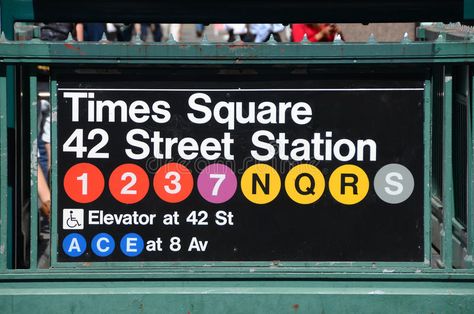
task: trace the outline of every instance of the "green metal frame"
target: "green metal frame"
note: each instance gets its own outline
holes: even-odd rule
[[[215,44],[204,41],[200,44],[184,44],[171,41],[163,44],[153,44],[137,41],[130,43],[78,43],[71,41],[56,43],[43,43],[38,41],[10,42],[0,37],[0,313],[65,313],[69,312],[132,313],[312,313],[316,312],[327,313],[472,313],[474,308],[474,147],[473,98],[471,104],[469,121],[468,174],[469,181],[467,262],[471,269],[453,269],[453,210],[452,129],[450,101],[452,87],[448,81],[443,84],[444,97],[442,126],[443,132],[443,171],[446,179],[442,183],[443,194],[442,205],[442,270],[428,267],[430,260],[421,265],[389,264],[340,263],[337,267],[326,263],[291,266],[283,264],[224,266],[207,266],[197,263],[182,267],[173,265],[130,269],[130,265],[107,265],[97,268],[86,265],[36,270],[36,245],[31,245],[30,269],[12,269],[13,191],[6,178],[13,172],[8,161],[12,148],[8,146],[8,133],[15,129],[15,65],[47,64],[73,67],[78,64],[94,66],[150,65],[213,64],[318,64],[355,66],[365,64],[421,65],[447,67],[457,64],[472,64],[474,60],[474,41],[445,42],[444,38],[457,36],[443,36],[436,42],[414,43],[405,40],[401,43],[383,44],[372,43],[358,44],[311,44],[307,41],[300,44],[278,44],[271,40],[268,44]],[[433,124],[431,107],[433,100],[430,92],[439,92],[428,80],[425,85],[424,157],[425,169],[424,208],[425,256],[430,256],[431,239],[436,235],[430,234],[431,174],[431,148]],[[33,0],[1,0],[2,26],[9,39],[13,39],[13,26],[16,21],[36,21],[36,14]],[[31,170],[32,186],[36,186],[36,171],[35,76],[30,74],[31,116]],[[463,0],[464,10],[459,12],[460,18],[474,19],[474,0]],[[336,11],[320,10],[320,14],[326,12],[362,22],[362,17],[349,10]],[[407,18],[380,5],[385,16],[371,17],[390,20]],[[32,209],[31,216],[32,241],[37,227],[37,211]],[[143,21],[131,10],[123,12],[137,22]],[[31,208],[37,208],[34,187],[31,197]],[[245,14],[234,14],[231,9],[228,18],[238,18]],[[189,14],[183,16],[183,22],[190,22]],[[307,11],[317,20],[317,12]],[[447,13],[437,11],[437,15],[446,17]],[[56,9],[57,17],[66,13]],[[474,90],[474,77],[470,91]],[[271,13],[264,16],[275,18]]]
[[[53,267],[49,269],[36,269],[35,245],[31,247],[31,269],[12,269],[7,264],[9,250],[0,251],[0,313],[26,312],[34,307],[40,312],[84,311],[91,308],[98,312],[156,312],[158,308],[162,313],[187,312],[265,313],[326,311],[325,312],[402,312],[470,313],[474,307],[474,268],[454,269],[452,256],[453,200],[451,92],[453,83],[444,82],[443,129],[443,208],[442,269],[431,268],[431,188],[432,96],[433,88],[431,80],[425,80],[424,151],[424,227],[425,261],[421,263],[287,263],[283,262],[237,263],[99,263],[93,264],[59,263],[53,259]],[[438,42],[364,43],[353,44],[345,43],[321,44],[302,43],[228,44],[203,42],[198,44],[177,43],[172,41],[163,44],[145,43],[137,40],[131,43],[78,43],[71,40],[55,43],[48,43],[35,40],[26,42],[0,40],[0,185],[1,189],[0,200],[0,249],[8,243],[11,206],[8,201],[6,172],[8,168],[6,139],[8,118],[7,109],[15,104],[9,101],[6,68],[18,64],[34,65],[41,64],[71,68],[80,65],[93,67],[112,66],[174,65],[279,65],[365,65],[424,66],[428,68],[437,65],[444,67],[474,62],[474,42]],[[53,192],[57,191],[56,154],[56,82],[51,81],[53,177]],[[474,249],[473,193],[469,197],[468,256],[471,260]],[[30,141],[32,150],[31,175],[35,186],[37,161],[34,157],[36,132],[32,131]],[[35,118],[35,76],[29,77],[31,97],[31,116]],[[470,183],[474,186],[473,147],[470,147]],[[31,233],[37,228],[37,211],[31,211]],[[470,141],[474,144],[472,113],[473,102],[471,98]],[[56,230],[56,207],[52,212],[53,230]],[[57,251],[56,236],[53,232],[52,252]],[[36,122],[31,119],[30,130],[36,130]],[[36,201],[33,192],[31,202]]]
[[[127,43],[109,43],[105,41],[97,43],[78,43],[71,40],[58,43],[47,43],[36,40],[26,42],[18,41],[4,41],[0,51],[5,63],[50,64],[66,64],[76,63],[93,65],[106,64],[117,65],[146,63],[151,65],[168,64],[322,64],[377,64],[384,63],[423,64],[465,62],[470,61],[469,56],[474,54],[474,45],[454,42],[410,43],[405,42],[399,43],[377,44],[370,43],[358,44],[310,44],[310,42],[277,44],[273,40],[266,44],[215,44],[204,41],[199,44],[179,44],[173,41],[163,44],[148,44],[137,40],[131,44]],[[220,267],[247,267],[266,268],[270,266],[279,269],[299,267],[318,269],[322,267],[334,267],[356,273],[365,268],[375,268],[375,272],[384,271],[387,266],[395,271],[405,268],[430,268],[430,231],[428,227],[430,219],[429,201],[430,195],[428,186],[431,164],[431,140],[430,81],[426,81],[425,102],[425,125],[424,129],[425,147],[425,215],[425,263],[339,263],[335,262],[307,263],[289,263],[281,262],[277,265],[266,262],[248,263],[218,263],[206,264]],[[443,245],[443,260],[447,269],[452,268],[452,245],[448,239],[452,239],[451,226],[448,222],[443,230],[445,234]],[[98,263],[87,267],[105,269],[111,266],[133,266],[142,267],[145,263]],[[446,102],[444,125],[446,144],[450,136],[450,104]],[[450,144],[445,149],[444,173],[453,176],[450,167]],[[53,79],[51,86],[51,95],[54,118],[55,112],[56,83]],[[445,220],[449,222],[452,215],[452,204],[445,202]],[[70,263],[58,263],[53,259],[53,267],[78,267],[82,264]],[[172,271],[176,271],[176,263],[161,263],[148,265],[153,266],[169,267]],[[452,184],[445,180],[444,189],[447,196],[452,189]],[[180,263],[179,266],[197,267],[204,263]],[[56,236],[53,232],[53,252],[57,251]],[[53,184],[57,184],[57,174],[53,165]],[[53,117],[53,140],[57,133],[55,121]],[[56,146],[53,142],[53,164],[56,159]],[[446,94],[450,94],[449,85],[445,84]],[[57,190],[57,186],[53,186],[53,194]],[[53,215],[53,231],[56,222]],[[445,101],[449,101],[449,97],[445,97]]]

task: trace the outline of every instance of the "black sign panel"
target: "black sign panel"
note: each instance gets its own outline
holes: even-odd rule
[[[207,70],[206,75],[189,74],[153,76],[100,75],[93,78],[77,75],[58,78],[57,128],[58,132],[58,262],[163,261],[423,261],[423,78],[418,75],[385,74],[379,75],[338,73],[327,77],[302,71],[288,71],[286,76],[263,68],[246,75],[232,69]]]

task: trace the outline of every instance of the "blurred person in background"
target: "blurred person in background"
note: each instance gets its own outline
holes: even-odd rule
[[[200,38],[203,36],[205,29],[205,25],[203,24],[195,24],[196,35],[199,39]]]
[[[97,41],[101,40],[102,36],[106,31],[106,24],[104,23],[77,23],[75,28],[76,32],[77,41]]]
[[[40,27],[40,38],[41,40],[50,41],[62,41],[66,40],[69,34],[73,32],[73,23],[48,23]]]
[[[165,41],[169,39],[170,38],[170,34],[172,35],[174,40],[176,41],[180,41],[181,36],[181,32],[182,24],[161,24],[161,27],[163,39]]]
[[[43,143],[45,151],[43,152],[38,146],[39,160],[37,176],[38,192],[38,205],[40,209],[40,231],[38,252],[40,256],[38,263],[38,268],[48,268],[50,264],[50,226],[51,200],[51,193],[49,183],[49,174],[51,166],[50,126],[50,105],[47,100],[41,99],[39,103],[38,112],[39,143]],[[41,159],[45,159],[46,164],[42,165]]]
[[[239,24],[235,23],[233,24],[224,24],[226,31],[227,29],[228,35],[228,42],[233,42],[237,39],[235,35],[240,36],[241,41],[245,41],[245,37],[247,34],[247,28],[246,24]]]
[[[277,42],[281,42],[281,38],[279,34],[281,32],[285,29],[284,28],[283,24],[250,24],[249,29],[250,33],[254,38],[253,42],[258,43],[260,43],[265,42],[269,40],[272,34],[274,38]]]
[[[317,23],[313,24],[292,24],[292,42],[299,42],[303,40],[305,33],[309,41],[314,42],[330,42],[334,41],[336,34],[340,34],[343,40],[341,29],[335,24],[325,23]]]
[[[143,41],[147,41],[148,37],[148,30],[150,30],[152,34],[154,43],[155,42],[161,42],[163,36],[161,28],[161,25],[158,23],[139,23],[135,24],[135,32],[140,35],[140,39]]]

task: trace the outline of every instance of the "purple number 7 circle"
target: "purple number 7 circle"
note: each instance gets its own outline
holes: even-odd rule
[[[205,167],[199,175],[197,181],[198,190],[201,196],[207,201],[211,203],[218,204],[226,202],[235,194],[237,186],[237,179],[233,171],[227,166],[223,164],[215,163]]]

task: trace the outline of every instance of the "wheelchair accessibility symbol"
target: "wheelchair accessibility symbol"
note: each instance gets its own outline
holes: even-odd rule
[[[82,209],[63,209],[63,229],[66,230],[83,230],[84,228],[84,210]]]

